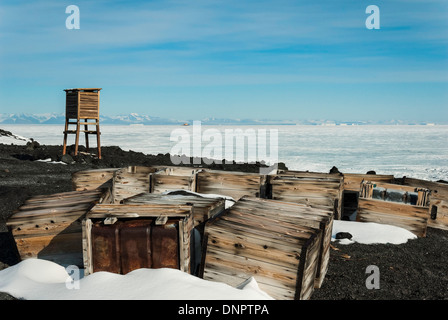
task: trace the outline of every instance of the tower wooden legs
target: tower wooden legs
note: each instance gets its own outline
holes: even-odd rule
[[[88,122],[89,119],[82,119],[84,122],[79,121],[82,120],[77,118],[76,122],[70,122],[70,119],[67,118],[65,122],[64,138],[63,147],[63,155],[66,155],[67,137],[68,134],[75,134],[75,150],[74,155],[78,155],[79,140],[79,136],[80,132],[84,132],[85,134],[86,148],[88,152],[90,150],[88,134],[97,134],[97,142],[98,158],[101,159],[100,133],[99,120],[97,119],[93,122]],[[68,130],[69,124],[76,124],[76,130]],[[95,125],[96,130],[89,130],[87,125]],[[80,130],[82,125],[84,125],[84,130]]]
[[[63,153],[61,154],[65,155],[66,153],[67,137],[68,131],[67,133],[68,129],[68,123],[69,119],[66,118],[65,125],[64,135],[63,146]]]
[[[96,126],[97,143],[98,154],[98,158],[101,159],[101,151],[100,138],[100,134],[99,121],[97,121]]]

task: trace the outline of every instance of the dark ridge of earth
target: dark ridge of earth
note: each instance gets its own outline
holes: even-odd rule
[[[448,231],[428,228],[426,237],[412,240],[400,245],[368,245],[358,244],[342,245],[333,241],[331,251],[328,272],[321,288],[315,290],[312,296],[314,300],[448,300],[448,264],[446,258],[448,254]],[[30,196],[68,191],[72,191],[71,174],[83,170],[102,168],[118,168],[133,165],[173,165],[168,154],[151,155],[130,151],[124,151],[118,147],[103,147],[101,160],[86,154],[62,158],[62,146],[44,146],[36,143],[26,146],[8,145],[0,144],[0,270],[19,262],[14,242],[6,227],[7,218]],[[258,172],[261,164],[253,164],[211,165],[206,167],[222,170],[253,172]],[[368,289],[365,283],[371,273],[366,273],[366,268],[371,265],[379,267],[379,289]],[[46,163],[34,160],[50,158],[55,161],[63,160],[72,163],[66,165]],[[6,293],[0,293],[0,300],[14,300],[15,298]],[[68,153],[72,153],[73,147],[69,146]],[[86,151],[81,146],[80,151]]]

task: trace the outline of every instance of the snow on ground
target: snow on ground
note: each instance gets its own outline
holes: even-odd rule
[[[0,134],[0,144],[4,144],[11,145],[9,144],[20,145],[26,145],[27,143],[32,141],[31,139],[20,136],[19,135],[11,134],[10,133],[5,131],[1,131]]]
[[[15,297],[34,300],[154,300],[272,300],[273,299],[259,288],[254,278],[249,278],[242,288],[235,288],[223,283],[208,281],[183,272],[179,270],[166,268],[156,269],[141,269],[135,270],[125,275],[121,275],[107,272],[97,272],[78,280],[79,282],[73,281],[71,277],[76,278],[71,270],[67,271],[64,267],[50,261],[39,259],[27,259],[0,272],[0,291],[9,293]]]
[[[82,278],[82,269],[79,276],[73,271],[50,261],[39,259],[27,259],[15,265],[0,271],[0,291],[8,293],[18,298],[37,300],[41,299],[46,300],[111,300],[115,299],[128,300],[245,300],[263,300],[272,298],[259,288],[255,279],[251,278],[236,288],[223,283],[204,280],[178,270],[166,268],[158,269],[137,269],[125,275],[114,274],[107,272],[97,272]],[[332,237],[333,241],[337,232],[350,232],[354,237],[350,240],[346,239],[340,240],[340,243],[347,244],[357,242],[365,244],[383,243],[400,244],[417,237],[406,229],[388,225],[338,220],[334,222]]]
[[[405,243],[410,239],[414,239],[418,237],[411,232],[403,228],[390,225],[366,222],[335,220],[333,225],[332,236],[332,241],[336,241],[336,234],[340,232],[347,232],[354,236],[350,239],[341,239],[337,241],[342,244],[349,244],[357,242],[364,244],[400,244]]]
[[[51,160],[53,159],[49,158],[47,159],[36,160],[36,161],[41,162],[49,163],[54,164],[59,164],[66,165],[68,164],[61,161],[53,161]]]
[[[225,209],[227,209],[231,207],[236,202],[232,197],[218,194],[213,194],[199,193],[187,190],[182,189],[178,189],[176,190],[172,190],[164,192],[163,194],[170,195],[172,196],[177,194],[181,197],[184,195],[192,195],[204,198],[213,198],[211,199],[220,198],[225,199]]]

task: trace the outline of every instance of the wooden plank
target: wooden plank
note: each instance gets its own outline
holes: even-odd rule
[[[113,202],[118,203],[127,198],[141,193],[150,191],[151,175],[156,169],[149,167],[133,166],[125,168],[119,170],[114,173],[113,184]]]
[[[263,193],[266,185],[266,176],[255,174],[237,172],[211,171],[202,171],[197,174],[197,192],[202,193],[206,193],[219,194],[229,196],[236,200],[240,199],[242,196],[246,195],[259,197],[263,197]]]
[[[226,283],[234,287],[238,286],[243,282],[247,280],[251,275],[246,275],[242,273],[224,271],[228,273],[222,273],[212,269],[212,267],[209,267],[204,274],[204,279],[214,279],[211,281],[221,282]],[[263,279],[258,279],[257,283],[260,289],[266,292],[269,291],[269,295],[273,298],[277,300],[290,300],[294,299],[295,293],[295,287],[289,289],[286,287],[278,287],[274,285],[276,284],[268,281],[271,279],[267,278],[268,283],[263,282]]]
[[[98,202],[104,194],[104,190],[84,191],[60,193],[52,195],[45,195],[37,196],[27,199],[23,205],[8,219],[7,226],[14,238],[20,255],[23,259],[33,257],[46,258],[59,263],[67,263],[73,257],[71,264],[82,266],[82,221],[88,210]]]
[[[72,182],[73,190],[77,191],[86,190],[93,190],[99,188],[112,187],[112,181],[115,172],[120,169],[114,168],[107,168],[105,169],[88,170],[76,172],[72,174]]]
[[[263,261],[267,261],[273,264],[291,268],[297,266],[301,251],[300,248],[296,248],[280,242],[268,241],[265,239],[251,235],[240,235],[234,236],[230,233],[219,229],[212,229],[208,231],[209,246],[208,250],[219,250],[231,254],[240,255],[240,254]]]
[[[275,219],[270,223],[284,223],[286,222],[297,225],[298,223],[302,226],[320,229],[322,233],[321,247],[318,260],[318,266],[316,276],[316,288],[320,288],[325,277],[328,267],[330,242],[332,233],[333,217],[332,211],[328,210],[320,210],[312,209],[303,205],[292,203],[282,202],[263,199],[250,198],[244,197],[238,201],[238,205],[236,211],[239,215],[245,215],[248,219],[255,219],[265,224],[269,224],[263,218],[269,217]],[[258,218],[253,217],[248,213],[256,214]],[[278,212],[282,215],[277,216]]]
[[[394,181],[394,177],[393,175],[363,174],[347,173],[343,173],[344,179],[344,190],[349,191],[353,191],[360,192],[361,184],[363,180],[374,180],[378,182],[392,182]]]
[[[420,237],[424,237],[426,234],[427,223],[429,216],[428,208],[409,205],[372,199],[366,199],[360,198],[358,207],[357,220],[365,222],[374,222],[395,225],[407,229]]]
[[[182,190],[195,191],[195,179],[196,181],[195,175],[189,176],[178,176],[158,174],[154,174],[152,177],[152,190],[150,190],[154,193],[163,193],[176,190]]]
[[[283,299],[308,299],[314,290],[317,271],[322,245],[322,229],[302,225],[297,217],[294,221],[292,206],[296,204],[285,204],[283,210],[276,210],[282,205],[273,200],[269,200],[243,197],[233,206],[220,215],[207,222],[205,229],[205,240],[207,247],[204,253],[201,274],[206,279],[225,282],[231,284],[253,276],[268,294]],[[310,209],[300,205],[295,205],[300,208]]]
[[[343,180],[342,176],[329,177],[325,175],[321,178],[310,175],[296,176],[288,176],[276,175],[278,176],[271,177],[269,182],[271,186],[272,199],[303,204],[313,207],[320,208],[332,208],[336,219],[342,217]]]
[[[27,219],[18,219],[8,222],[8,225],[14,237],[35,236],[43,234],[54,234],[74,232],[81,230],[81,223],[83,215],[85,215],[87,208],[86,210],[74,213],[75,214],[60,216],[62,215],[55,215],[35,218]]]
[[[430,227],[439,229],[444,230],[448,230],[448,201],[446,200],[435,199],[431,198],[430,204],[431,202],[429,213],[430,211],[430,217],[428,220],[428,226]]]
[[[82,261],[82,238],[81,233],[64,233],[66,234],[50,235],[46,235],[31,237],[19,237],[15,238],[16,243],[20,256],[22,260],[32,258],[48,259],[59,263],[60,261],[55,261],[55,257],[61,256],[67,261],[67,256],[73,258],[70,264],[74,264],[80,266],[79,262]]]

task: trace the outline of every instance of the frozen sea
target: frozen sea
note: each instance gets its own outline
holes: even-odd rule
[[[425,126],[412,125],[384,126],[376,125],[354,126],[296,126],[292,125],[276,126],[209,126],[203,125],[199,128],[167,125],[154,126],[126,125],[101,125],[101,146],[118,146],[125,150],[131,150],[148,154],[183,153],[191,155],[198,150],[203,156],[214,155],[209,151],[218,145],[226,147],[225,137],[228,132],[235,134],[239,132],[250,136],[254,134],[258,138],[257,142],[246,139],[244,146],[245,152],[244,161],[262,160],[256,152],[277,158],[279,162],[284,162],[289,169],[327,172],[334,166],[344,173],[365,173],[371,169],[380,174],[392,174],[398,177],[404,176],[432,180],[448,180],[448,126],[443,125]],[[0,125],[2,129],[24,137],[32,138],[42,144],[63,145],[63,125]],[[278,148],[276,153],[270,138],[277,136]],[[222,149],[222,158],[229,159],[226,150]],[[74,135],[69,135],[69,144],[74,144]],[[191,143],[187,149],[180,141]],[[236,148],[233,152],[236,160],[241,160],[237,155]],[[268,147],[262,152],[263,141]],[[84,144],[84,137],[80,136],[80,144]],[[213,140],[206,139],[209,135],[214,136]],[[235,140],[234,145],[242,146]],[[266,137],[261,134],[266,133]]]

